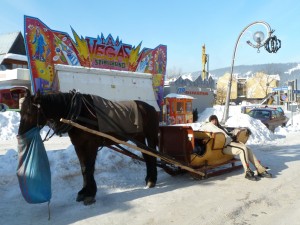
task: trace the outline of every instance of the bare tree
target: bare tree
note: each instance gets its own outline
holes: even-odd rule
[[[226,100],[227,89],[226,86],[222,86],[222,87],[217,88],[216,98],[215,102],[216,100],[216,104],[220,105],[224,105]]]
[[[263,73],[257,73],[256,76],[258,79],[258,83],[261,89],[264,94],[265,95],[261,97],[263,97],[267,96],[269,92],[270,85],[275,81],[276,81],[275,77],[274,76]]]
[[[175,78],[181,77],[179,76],[182,75],[182,69],[180,68],[176,68],[174,65],[172,69],[168,69],[166,75],[168,79]]]
[[[276,81],[278,80],[275,77],[275,75],[279,75],[280,74],[280,70],[279,72],[278,67],[276,67],[272,64],[267,64],[265,68],[262,72],[267,75],[265,90],[265,95],[269,94],[268,93],[268,89],[269,89],[271,84]]]
[[[254,86],[247,88],[247,90],[246,96],[249,100],[250,99],[255,97],[255,94],[256,86]]]

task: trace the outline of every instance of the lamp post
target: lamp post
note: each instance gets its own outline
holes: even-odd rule
[[[241,33],[240,33],[236,42],[233,54],[231,68],[230,76],[227,90],[225,106],[222,120],[221,121],[222,124],[225,124],[228,118],[229,110],[229,106],[231,90],[233,74],[233,71],[235,58],[237,47],[241,37],[246,31],[246,30],[254,25],[260,24],[265,26],[267,30],[268,34],[268,36],[266,40],[263,32],[259,31],[255,32],[253,36],[253,38],[256,43],[257,44],[253,44],[248,40],[247,42],[251,47],[259,49],[257,51],[259,54],[261,46],[262,47],[266,47],[264,48],[270,53],[276,53],[281,47],[281,42],[277,37],[272,35],[275,30],[272,30],[269,24],[263,21],[255,21],[244,28]]]

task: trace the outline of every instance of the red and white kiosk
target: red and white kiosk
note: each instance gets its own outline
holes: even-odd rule
[[[186,95],[178,94],[174,93],[170,93],[164,98],[163,115],[163,120],[164,124],[169,125],[177,124],[192,123],[193,121],[193,114],[192,101],[194,98],[190,96]]]

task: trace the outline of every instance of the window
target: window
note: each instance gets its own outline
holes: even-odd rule
[[[279,106],[276,110],[280,113],[278,114],[282,114],[283,116],[284,112],[283,109],[280,107]]]
[[[176,112],[175,108],[175,104],[174,100],[171,104],[173,105],[171,105],[172,107],[172,113],[175,113]]]
[[[192,102],[186,102],[186,112],[192,112]]]
[[[12,64],[12,69],[21,68],[26,68],[27,70],[28,66],[27,65],[19,64]]]
[[[16,101],[18,101],[19,97],[18,93],[12,93],[12,98]]]
[[[11,94],[9,93],[2,93],[2,98],[8,100],[12,99],[11,98]]]
[[[262,118],[263,116],[262,112],[260,111],[255,111],[254,116],[254,118]]]
[[[268,111],[262,111],[262,117],[265,118],[270,118],[270,112]]]
[[[177,102],[177,112],[182,113],[184,111],[184,107],[183,102]]]
[[[280,112],[276,110],[274,111],[275,113],[276,118],[281,118],[279,117],[283,116],[282,112]]]
[[[261,118],[259,119],[264,118],[270,118],[271,113],[269,111],[256,110],[252,111],[248,114],[254,118],[259,118],[257,119]]]

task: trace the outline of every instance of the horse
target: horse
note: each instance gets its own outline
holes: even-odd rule
[[[39,90],[32,96],[29,90],[26,92],[20,111],[20,123],[18,131],[18,135],[22,135],[33,128],[47,125],[53,129],[56,135],[60,135],[67,132],[75,150],[80,164],[83,181],[82,189],[77,194],[76,201],[79,202],[83,201],[84,205],[89,205],[94,203],[97,190],[96,182],[94,178],[95,162],[97,155],[98,149],[104,146],[114,145],[115,143],[109,139],[92,134],[85,131],[61,122],[60,119],[63,118],[75,121],[85,127],[102,132],[103,131],[107,134],[124,141],[133,141],[137,146],[154,152],[158,146],[159,120],[159,116],[155,108],[147,103],[142,101],[136,100],[129,101],[131,104],[136,105],[137,112],[141,119],[141,124],[140,128],[133,132],[127,131],[114,122],[108,115],[113,109],[121,113],[120,109],[111,108],[109,112],[102,108],[108,105],[100,107],[94,104],[96,97],[107,104],[112,106],[121,104],[124,102],[113,102],[100,97],[73,91],[66,93],[61,92],[57,93],[41,94]],[[157,180],[157,160],[155,157],[142,153],[146,166],[146,174],[145,181],[147,187],[151,188],[155,187]],[[108,125],[112,125],[110,129],[106,129]],[[124,120],[132,120],[132,118],[127,119],[121,118]],[[102,127],[98,126],[104,124]]]

